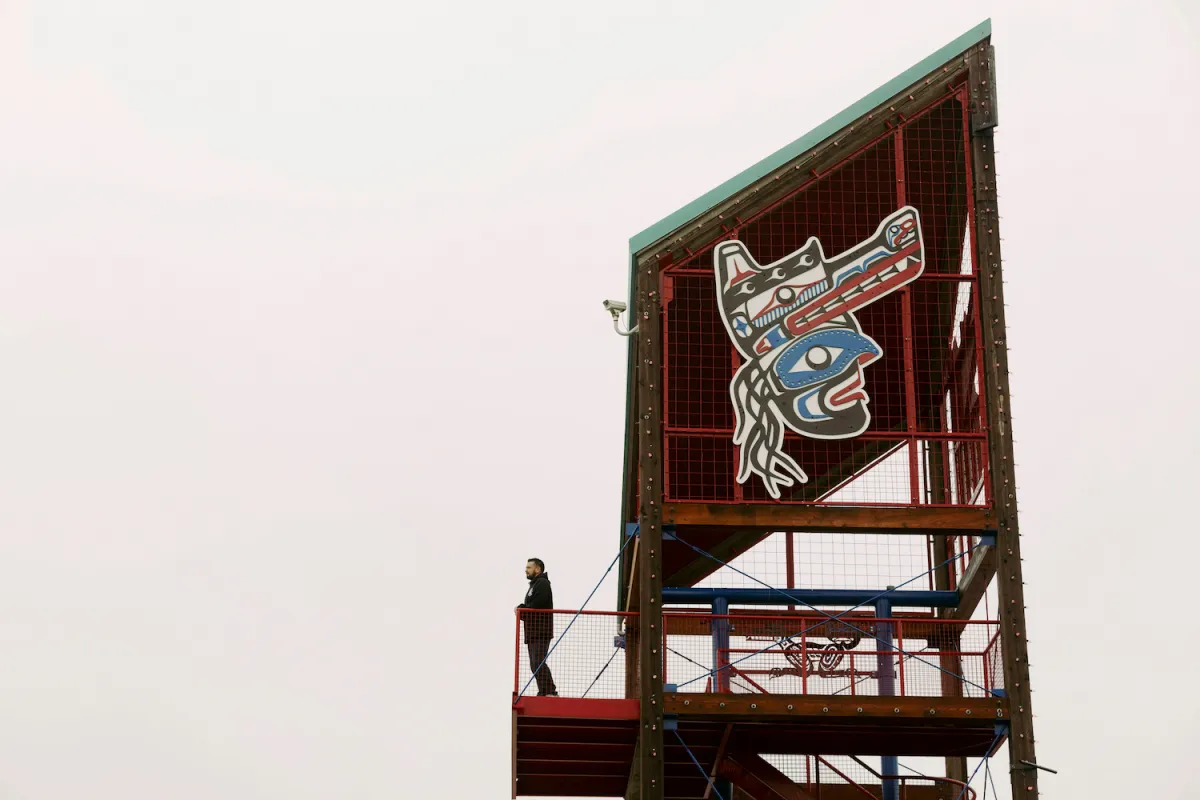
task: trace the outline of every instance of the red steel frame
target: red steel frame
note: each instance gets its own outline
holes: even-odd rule
[[[957,502],[951,502],[949,469],[943,473],[944,502],[919,497],[921,482],[918,452],[921,443],[937,444],[946,456],[955,444],[971,443],[978,447],[979,473],[983,486],[982,505],[990,506],[993,502],[987,455],[987,419],[983,401],[983,362],[982,323],[979,312],[979,265],[974,263],[969,273],[926,272],[915,282],[899,290],[903,339],[905,431],[867,431],[855,438],[859,441],[889,441],[897,444],[813,500],[782,501],[803,504],[830,504],[829,496],[858,479],[905,445],[908,451],[909,504],[942,507],[980,504],[961,492]],[[917,390],[914,366],[913,292],[918,285],[937,281],[969,286],[968,316],[974,332],[975,368],[980,386],[977,400],[978,430],[965,431],[920,431],[917,416]],[[905,130],[953,97],[961,107],[965,173],[966,243],[974,253],[974,204],[969,131],[969,107],[966,83],[962,83],[918,112],[906,117],[890,131],[864,144],[824,172],[815,172],[794,190],[746,218],[734,217],[722,236],[695,251],[688,249],[689,262],[711,250],[718,242],[737,237],[739,232],[890,138],[895,165],[895,201],[897,208],[907,203]],[[662,314],[662,370],[665,431],[668,437],[682,435],[699,438],[732,438],[732,428],[694,427],[673,424],[670,385],[670,315]],[[746,498],[744,485],[734,482],[730,499],[708,498],[698,500],[676,497],[672,491],[672,458],[670,445],[663,450],[665,496],[673,502],[701,502],[717,504],[780,502]],[[660,270],[659,285],[664,309],[674,297],[673,279],[679,276],[711,276],[711,269],[686,263]],[[895,502],[874,502],[855,499],[851,505],[865,507],[899,505]],[[728,344],[734,370],[741,364],[734,347]],[[948,377],[943,376],[940,394],[945,396]],[[733,458],[740,457],[735,446]],[[959,264],[964,245],[960,244]]]

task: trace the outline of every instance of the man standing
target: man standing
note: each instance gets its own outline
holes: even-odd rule
[[[524,624],[524,640],[527,646],[530,668],[534,672],[539,696],[558,696],[548,664],[544,664],[554,632],[552,613],[521,613]],[[537,558],[532,558],[527,561],[525,573],[530,585],[523,602],[518,609],[554,609],[551,585],[543,561]]]

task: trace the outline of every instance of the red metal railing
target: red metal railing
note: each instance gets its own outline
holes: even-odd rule
[[[514,695],[535,695],[552,684],[559,697],[618,699],[634,696],[626,676],[633,677],[635,670],[627,667],[627,654],[623,639],[631,619],[636,620],[637,615],[617,612],[519,609],[516,615],[514,666]],[[541,683],[533,671],[538,669],[542,648],[549,654],[545,659],[549,680],[543,674]],[[528,643],[525,634],[527,627],[530,634]]]
[[[703,613],[669,614],[664,615],[666,638],[666,680],[678,686],[678,691],[904,697],[985,697],[1002,685],[999,656],[998,622],[945,620],[929,617],[876,618],[864,617],[836,621],[812,615],[715,615]]]
[[[682,692],[760,693],[832,696],[985,697],[1003,685],[998,622],[946,620],[921,616],[886,618],[856,616],[835,620],[810,614],[714,614],[689,612],[664,613],[663,678]],[[615,699],[635,696],[637,614],[595,611],[523,610],[517,615],[514,662],[514,694],[530,695],[552,689],[561,697]],[[544,649],[549,677],[539,682],[534,675]],[[526,643],[526,626],[534,641]]]

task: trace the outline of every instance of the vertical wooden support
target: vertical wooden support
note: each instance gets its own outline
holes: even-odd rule
[[[640,523],[638,564],[635,570],[638,586],[639,636],[637,641],[640,697],[640,725],[637,754],[641,800],[661,800],[664,796],[663,665],[662,586],[662,505],[663,495],[662,368],[660,272],[657,263],[643,263],[637,270],[638,378],[638,401],[636,418],[639,425]]]
[[[947,672],[941,673],[941,691],[943,697],[962,697],[963,683],[954,676],[963,674],[961,656],[951,654],[961,650],[961,629],[953,635],[945,635],[939,641],[939,658]],[[950,545],[952,537],[945,535],[932,535],[931,539],[933,547],[934,585],[937,590],[947,591],[954,589],[954,563],[944,563],[952,554]],[[946,443],[934,443],[928,450],[930,470],[927,491],[931,502],[937,504],[946,503],[945,478]],[[945,771],[946,777],[963,782],[969,777],[966,758],[962,756],[946,756],[945,761]],[[938,617],[950,618],[952,609],[937,609]]]
[[[1013,798],[1021,800],[1035,800],[1038,796],[1037,771],[1021,762],[1036,763],[1033,728],[1019,533],[1016,498],[1002,273],[997,202],[993,129],[997,123],[993,49],[987,41],[972,48],[968,56],[976,253],[975,267],[979,271],[986,403],[988,426],[989,469],[998,525],[997,544],[998,558],[997,577],[1001,636],[1005,683],[1011,706],[1009,748]]]

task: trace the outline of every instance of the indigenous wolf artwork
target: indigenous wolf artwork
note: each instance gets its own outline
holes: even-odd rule
[[[783,449],[785,428],[814,439],[848,439],[863,433],[871,421],[863,369],[883,356],[880,346],[863,332],[854,312],[918,278],[924,269],[923,237],[917,210],[907,205],[885,218],[872,236],[840,254],[827,259],[818,240],[813,236],[798,250],[773,263],[759,266],[743,243],[734,239],[719,243],[713,251],[718,303],[726,330],[745,361],[733,377],[730,388],[736,419],[734,442],[741,449],[737,482],[745,483],[751,473],[759,476],[772,497],[779,500],[782,488],[808,481],[806,473]]]

